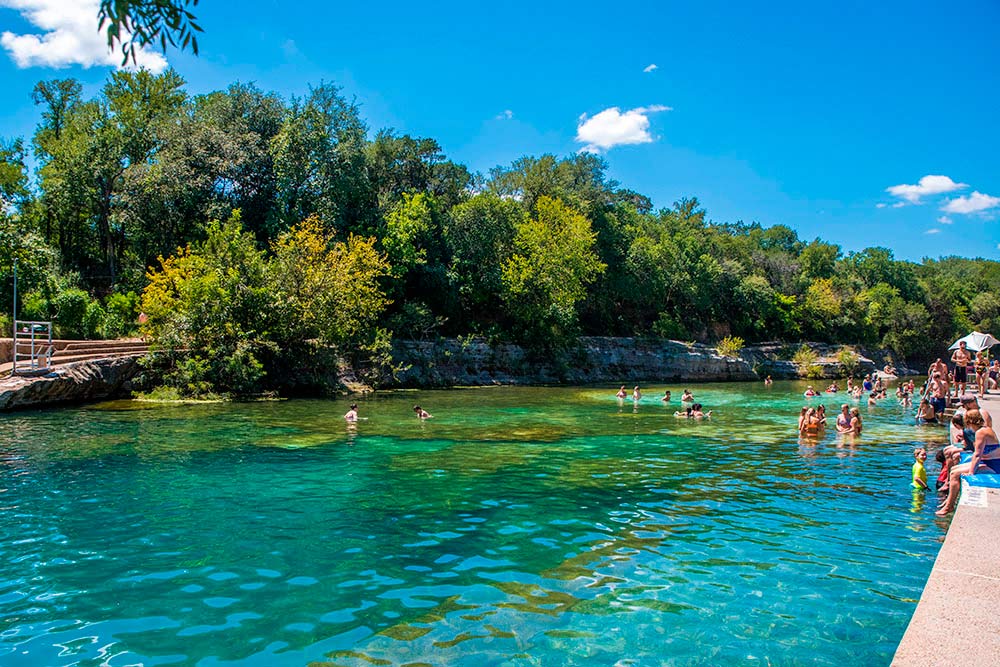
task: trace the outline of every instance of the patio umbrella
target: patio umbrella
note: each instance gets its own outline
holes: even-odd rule
[[[950,351],[958,348],[960,343],[964,341],[968,349],[977,352],[991,347],[996,344],[1000,343],[1000,341],[988,333],[983,333],[975,331],[956,341],[949,348]]]

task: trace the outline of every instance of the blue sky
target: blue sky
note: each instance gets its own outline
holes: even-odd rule
[[[373,132],[382,127],[439,140],[449,157],[482,172],[526,154],[570,154],[581,149],[599,151],[610,164],[610,176],[666,207],[683,196],[697,196],[714,221],[790,225],[806,240],[819,236],[850,251],[881,244],[907,260],[954,254],[1000,259],[1000,39],[1000,2],[674,3],[509,2],[353,3],[202,0],[195,9],[204,31],[200,57],[169,50],[165,60],[187,80],[192,94],[223,88],[238,79],[287,96],[301,94],[320,81],[334,82],[356,97]],[[98,0],[0,0],[0,137],[30,136],[39,117],[29,95],[38,80],[72,76],[84,83],[87,96],[99,89],[113,62],[84,30]],[[164,58],[151,53],[146,63],[162,68]]]

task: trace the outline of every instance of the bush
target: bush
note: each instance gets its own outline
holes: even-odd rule
[[[0,314],[0,336],[5,337],[12,336],[12,321],[9,315],[4,314]]]
[[[104,335],[109,338],[118,338],[134,332],[138,314],[139,296],[133,291],[125,294],[115,293],[108,296],[105,302],[106,314],[104,329]]]
[[[844,377],[851,377],[857,372],[859,365],[858,356],[853,350],[847,347],[843,347],[838,354],[837,359],[843,369]]]
[[[743,347],[745,342],[743,338],[736,336],[727,336],[717,343],[717,350],[720,355],[727,357],[737,357],[739,352]]]
[[[21,298],[21,306],[18,312],[18,316],[23,320],[36,321],[46,321],[50,319],[51,309],[51,305],[49,301],[41,291],[34,290],[24,294]]]
[[[810,348],[804,344],[793,355],[792,360],[798,368],[799,373],[811,379],[817,379],[822,377],[823,371],[821,367],[814,365],[818,357],[816,353]]]
[[[658,319],[652,326],[654,332],[659,336],[666,339],[675,340],[686,340],[690,337],[688,329],[678,320],[665,312],[660,314]]]
[[[57,329],[62,337],[75,338],[83,338],[86,334],[85,318],[92,298],[83,290],[78,288],[69,288],[58,293],[53,303],[55,310],[55,317]]]
[[[105,337],[105,326],[107,315],[104,309],[98,301],[91,301],[86,308],[82,323],[83,332],[86,338],[91,339],[99,339]]]

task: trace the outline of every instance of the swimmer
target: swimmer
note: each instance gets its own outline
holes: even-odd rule
[[[683,412],[679,411],[674,411],[674,417],[679,418],[691,418],[693,411],[693,406],[688,406]]]
[[[769,375],[764,379],[764,384],[765,386],[769,386],[773,385],[773,381],[770,375]]]
[[[712,411],[708,411],[707,413],[702,411],[702,404],[696,402],[691,408],[691,412],[690,417],[697,419],[708,418],[712,416]]]
[[[660,400],[666,403],[671,401],[671,391],[669,390],[665,390],[664,395]]]
[[[693,396],[689,390],[685,389],[682,394],[681,402],[693,402]]]
[[[357,410],[358,407],[356,403],[351,404],[349,411],[344,415],[344,418],[347,422],[352,423],[357,422],[359,418]]]
[[[860,435],[863,427],[862,420],[858,408],[855,407],[850,409],[851,419],[851,431],[856,435]]]
[[[422,409],[419,405],[415,405],[413,408],[414,413],[422,420],[428,419],[433,417],[433,415],[429,414],[426,410]]]
[[[837,416],[836,425],[837,431],[841,433],[847,433],[852,431],[851,421],[851,417],[848,404],[843,404],[841,407],[841,413]]]
[[[626,388],[625,385],[621,385],[619,390],[616,395],[618,399],[625,399],[627,396]]]
[[[633,390],[632,395],[632,399],[635,401],[639,401],[641,398],[641,392],[640,388],[637,384]]]
[[[811,385],[809,385],[803,395],[806,397],[814,397],[820,395],[814,389]]]

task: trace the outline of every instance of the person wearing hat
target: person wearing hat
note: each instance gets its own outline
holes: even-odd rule
[[[993,424],[992,417],[988,410],[980,406],[977,397],[971,394],[965,394],[960,397],[961,407],[955,410],[956,415],[963,414],[970,410],[978,410],[982,416],[986,426],[992,428]]]

